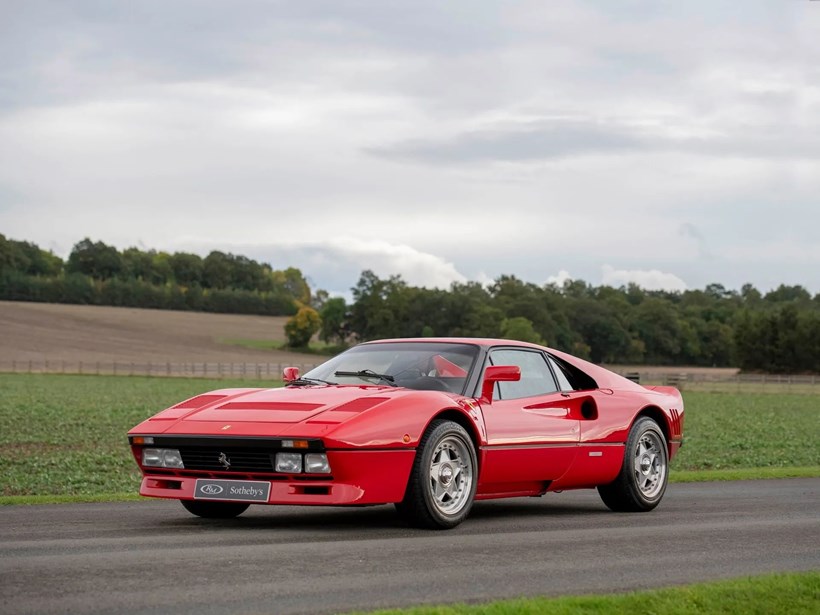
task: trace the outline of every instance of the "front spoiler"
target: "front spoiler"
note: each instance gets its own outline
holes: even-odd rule
[[[370,451],[366,450],[328,451],[328,458],[333,474],[333,479],[289,480],[270,480],[270,494],[267,502],[250,502],[273,505],[357,505],[394,503],[403,500],[415,456],[415,449]],[[207,474],[195,476],[152,474],[148,470],[143,477],[140,489],[140,495],[151,497],[190,500],[194,499],[195,484],[198,478],[208,478]],[[235,480],[246,480],[245,475],[237,475]],[[220,479],[226,478],[223,474]]]

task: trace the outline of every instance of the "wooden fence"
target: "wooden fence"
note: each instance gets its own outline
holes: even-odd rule
[[[25,373],[149,376],[229,379],[281,380],[283,367],[297,366],[303,374],[322,362],[307,364],[275,363],[152,362],[95,362],[32,360],[28,361],[0,361],[0,372]],[[633,371],[621,374],[644,385],[661,385],[674,386],[684,391],[796,393],[820,394],[820,375],[724,374],[720,373],[675,371]]]
[[[676,387],[683,391],[730,392],[805,393],[809,394],[820,393],[820,376],[816,375],[743,374],[735,374],[729,375],[699,371],[695,372],[678,371],[666,372],[646,371],[648,372],[630,372],[623,375],[644,385],[663,385]]]
[[[262,379],[281,380],[283,369],[289,366],[297,366],[302,374],[319,364],[267,363],[163,362],[92,362],[47,361],[31,361],[0,361],[0,372],[27,373],[109,375],[138,376],[149,376],[230,379]]]

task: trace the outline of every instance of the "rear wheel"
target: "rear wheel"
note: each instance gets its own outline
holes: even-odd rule
[[[202,518],[219,519],[226,519],[236,517],[244,512],[250,504],[227,502],[217,502],[197,500],[181,500],[183,507],[191,513]]]
[[[622,468],[616,480],[609,484],[598,487],[599,494],[607,507],[614,511],[623,512],[642,512],[654,509],[660,502],[664,494],[668,479],[668,452],[666,440],[661,429],[655,421],[648,417],[640,417],[631,428],[626,447]]]
[[[453,421],[439,420],[432,423],[422,438],[413,466],[405,498],[397,507],[399,513],[415,526],[442,529],[455,527],[467,517],[472,506],[477,483],[476,470],[477,466],[475,449],[469,435],[463,427]]]

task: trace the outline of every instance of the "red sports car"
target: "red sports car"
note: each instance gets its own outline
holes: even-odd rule
[[[467,518],[474,500],[541,495],[551,491],[597,487],[605,505],[615,511],[648,511],[657,506],[666,490],[669,460],[682,444],[683,400],[673,387],[646,387],[566,353],[527,343],[498,339],[428,338],[384,340],[360,344],[301,376],[295,368],[286,368],[284,388],[222,389],[188,399],[143,422],[129,432],[129,442],[144,477],[139,492],[145,496],[179,499],[189,512],[205,518],[228,518],[241,514],[251,504],[317,505],[370,505],[391,503],[414,525],[436,528],[452,528]]]

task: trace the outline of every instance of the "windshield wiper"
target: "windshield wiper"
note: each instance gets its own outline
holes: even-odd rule
[[[395,379],[393,376],[385,374],[380,374],[370,369],[365,369],[357,371],[337,371],[333,374],[336,376],[351,376],[359,377],[364,379],[369,378],[382,380],[388,383],[392,386],[396,386],[394,383]]]
[[[319,384],[332,385],[336,383],[334,383],[319,379],[307,377],[300,377],[296,379],[286,383],[285,386],[301,386],[315,384]]]

